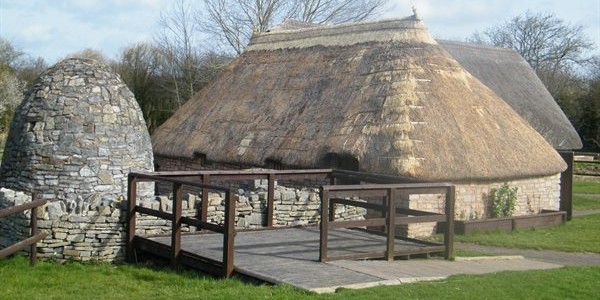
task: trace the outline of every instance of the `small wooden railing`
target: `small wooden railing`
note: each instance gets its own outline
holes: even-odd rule
[[[48,200],[36,200],[29,203],[24,204],[5,209],[0,210],[0,218],[7,217],[27,210],[31,210],[31,214],[30,223],[31,233],[30,237],[16,243],[1,250],[0,251],[0,258],[4,258],[24,249],[29,246],[31,247],[29,255],[31,265],[35,265],[37,258],[37,242],[41,241],[48,233],[38,231],[37,222],[37,208],[46,204]]]
[[[251,230],[273,229],[275,181],[310,182],[313,187],[323,186],[328,191],[333,191],[339,182],[375,183],[404,182],[414,182],[414,179],[349,171],[343,171],[328,169],[314,169],[312,170],[254,170],[232,171],[187,171],[141,172],[129,173],[128,193],[127,234],[126,257],[128,262],[136,262],[136,248],[170,259],[172,266],[186,265],[214,275],[229,277],[234,271],[235,208],[236,204],[235,194],[230,188],[222,186],[250,180],[267,180],[266,221],[262,228]],[[181,250],[181,234],[182,224],[194,226],[200,231],[206,231],[224,234],[222,262]],[[137,186],[138,182],[172,183],[173,204],[171,213],[143,207],[137,204]],[[148,238],[136,235],[136,213],[149,215],[172,221],[170,246]],[[201,191],[201,204],[198,218],[182,217],[182,196],[184,187]],[[224,223],[221,225],[208,222],[209,191],[225,193],[225,210]],[[413,212],[421,217],[410,221],[420,220],[420,222],[446,220],[445,215],[408,210],[406,211],[393,209],[402,213]],[[340,186],[343,187],[355,187],[360,190],[364,188],[376,190],[375,186],[382,190],[381,185]],[[402,185],[384,185],[384,189],[392,189],[406,187]],[[445,237],[449,245],[445,249],[447,253],[451,253],[451,237]],[[392,223],[403,224],[404,219],[391,217]],[[453,211],[454,191],[452,186],[450,212]],[[343,199],[335,199],[331,202],[348,205]],[[332,222],[324,222],[335,228],[339,225],[331,218]],[[426,185],[431,188],[436,185]],[[441,251],[438,246],[435,250]]]
[[[321,262],[340,259],[383,258],[393,260],[395,256],[411,255],[423,253],[444,252],[445,258],[450,259],[453,254],[454,216],[454,209],[455,189],[454,185],[447,183],[410,183],[408,184],[392,184],[348,185],[326,186],[321,187],[321,196],[320,258]],[[386,240],[386,246],[385,251],[338,256],[328,256],[328,236],[330,230],[346,228],[367,228],[376,226],[385,228]],[[443,245],[424,241],[413,240],[429,246],[399,251],[394,250],[396,239],[395,229],[396,225],[406,225],[411,223],[434,222],[440,222],[444,221],[449,225],[445,227]],[[412,194],[445,194],[445,212],[442,214],[396,207],[397,192]],[[378,211],[382,214],[382,218],[370,218],[362,220],[340,221],[334,221],[334,204],[348,205]],[[366,199],[376,197],[382,200],[382,204],[378,204],[355,200],[349,198]]]
[[[171,233],[171,245],[167,250],[157,254],[167,256],[170,260],[172,267],[192,264],[200,270],[219,276],[230,277],[234,272],[235,202],[234,193],[227,188],[190,181],[180,177],[171,178],[155,173],[130,173],[128,179],[128,201],[126,258],[128,262],[136,262],[134,243],[149,245],[159,252],[161,245],[148,239],[135,235],[136,227],[136,213],[145,214],[172,221]],[[182,216],[183,186],[189,186],[205,190],[207,195],[209,191],[223,192],[225,196],[225,221],[223,225],[209,223],[204,220]],[[181,231],[183,223],[201,229],[223,234],[223,252],[222,261],[213,260],[209,258],[199,257],[194,257],[194,254],[182,251],[181,244]],[[137,205],[137,182],[161,182],[159,181],[172,183],[173,189],[173,198],[172,213],[155,210]]]
[[[252,170],[230,171],[178,171],[156,172],[152,173],[152,175],[161,177],[170,180],[181,180],[187,182],[200,182],[203,186],[201,194],[202,199],[201,203],[208,203],[209,189],[205,186],[209,186],[213,182],[239,182],[245,180],[267,180],[266,219],[266,227],[273,227],[274,223],[274,200],[275,182],[278,180],[300,180],[325,181],[332,184],[334,183],[331,169],[316,169],[312,170]],[[208,205],[201,205],[200,219],[203,223],[208,221]],[[195,187],[202,187],[197,185]]]

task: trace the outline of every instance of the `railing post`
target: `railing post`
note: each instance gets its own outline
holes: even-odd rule
[[[389,261],[394,261],[395,231],[395,214],[396,216],[395,207],[395,189],[389,188],[387,191],[387,203],[388,201],[386,218],[387,236],[387,245],[386,250],[385,259]]]
[[[329,195],[328,191],[322,185],[320,188],[321,210],[320,236],[320,249],[319,262],[326,262],[327,260],[328,237],[329,215],[328,211],[329,209]]]
[[[267,227],[271,227],[273,226],[274,206],[274,192],[275,176],[273,173],[269,173],[268,176],[268,183],[267,204]]]
[[[31,235],[32,237],[36,235],[38,230],[37,225],[37,206],[31,209],[31,221],[30,219]],[[37,243],[38,242],[34,243],[30,246],[30,262],[31,266],[35,266],[37,259]],[[35,201],[37,195],[34,191],[34,193],[32,193],[32,202]]]
[[[209,189],[204,187],[202,188],[201,211],[200,220],[205,223],[208,222],[208,206],[210,205],[209,200]],[[210,182],[210,175],[208,174],[203,174],[202,177],[202,183],[205,184],[209,184]]]
[[[182,184],[178,183],[173,183],[173,197],[172,212],[173,216],[172,223],[171,251],[171,267],[176,268],[179,263],[179,257],[181,249],[181,230],[182,224],[181,220],[182,214]]]
[[[446,189],[445,213],[446,215],[446,229],[444,235],[444,242],[446,250],[445,253],[445,259],[453,259],[453,251],[454,229],[454,216],[455,194],[455,186],[453,185]]]
[[[574,155],[573,151],[561,151],[559,153],[567,164],[567,169],[561,173],[560,186],[560,200],[559,209],[562,211],[566,211],[566,219],[571,221],[572,215],[573,189],[573,177]]]
[[[225,224],[224,222],[225,231],[223,239],[223,258],[224,276],[229,277],[233,274],[234,268],[234,248],[235,226],[235,202],[234,193],[230,190],[226,192],[225,209]]]
[[[133,243],[134,238],[136,229],[136,213],[135,211],[137,195],[137,178],[132,174],[128,174],[128,191],[127,195],[128,199],[128,206],[126,220],[127,231],[126,232],[126,258],[127,262],[131,263],[135,263],[135,251]]]

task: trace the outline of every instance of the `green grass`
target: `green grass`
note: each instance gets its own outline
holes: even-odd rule
[[[455,241],[474,242],[484,245],[530,249],[548,249],[571,252],[589,252],[600,253],[600,234],[597,233],[600,228],[600,215],[590,215],[592,216],[574,218],[565,224],[556,227],[548,228],[542,228],[527,230],[519,230],[512,232],[481,232],[465,235],[455,235]]]
[[[574,267],[540,271],[508,272],[480,275],[466,275],[452,276],[446,280],[380,287],[358,290],[349,290],[341,289],[334,294],[319,295],[298,290],[288,286],[251,285],[236,279],[221,280],[203,276],[190,271],[180,272],[129,265],[87,264],[70,263],[63,265],[43,262],[32,268],[28,266],[26,258],[17,257],[6,260],[0,260],[0,299],[201,299],[389,299],[521,299],[525,298],[538,299],[592,299],[600,293],[600,267]]]
[[[600,182],[582,181],[574,181],[573,184],[573,193],[595,194],[600,194]]]
[[[600,209],[600,197],[590,196],[585,196],[575,195],[573,198],[573,210],[596,210]]]

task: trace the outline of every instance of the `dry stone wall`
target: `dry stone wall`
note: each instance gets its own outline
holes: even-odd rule
[[[94,60],[82,59],[67,59],[48,69],[36,82],[16,111],[10,128],[0,172],[0,186],[31,193],[36,192],[40,199],[61,200],[63,210],[85,210],[84,202],[91,204],[108,199],[114,201],[125,192],[128,173],[136,170],[153,171],[153,156],[151,142],[142,113],[133,95],[119,77],[106,66]],[[141,189],[141,193],[153,191]]]
[[[153,171],[153,157],[151,141],[140,109],[132,93],[118,76],[107,66],[95,60],[73,58],[62,61],[50,68],[39,77],[16,110],[10,129],[0,170],[0,187],[6,188],[0,194],[0,207],[10,207],[25,201],[31,201],[31,195],[51,201],[44,208],[39,210],[40,218],[39,226],[50,234],[40,245],[40,256],[65,258],[76,257],[82,260],[92,257],[104,260],[118,259],[122,254],[123,229],[121,207],[127,188],[127,175],[133,171]],[[27,212],[19,216],[0,220],[0,235],[4,244],[21,237],[28,231]],[[141,184],[138,188],[138,195],[148,197],[154,194],[153,185]]]

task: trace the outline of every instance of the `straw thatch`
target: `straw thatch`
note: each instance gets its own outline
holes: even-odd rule
[[[209,161],[262,166],[269,160],[296,167],[320,167],[331,153],[356,158],[360,171],[414,177],[429,180],[462,180],[512,178],[557,174],[565,168],[564,162],[551,146],[498,96],[466,71],[430,37],[421,21],[412,16],[406,19],[271,32],[255,36],[246,51],[231,63],[219,78],[196,95],[154,133],[153,142],[155,154],[160,156],[192,158],[201,152]]]
[[[447,51],[469,72],[490,88],[535,128],[555,149],[562,150],[580,149],[583,145],[575,129],[533,70],[521,55],[511,49],[502,48],[451,41],[437,41]]]

